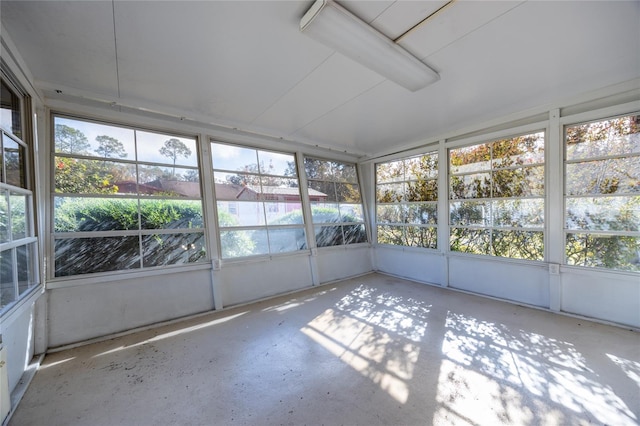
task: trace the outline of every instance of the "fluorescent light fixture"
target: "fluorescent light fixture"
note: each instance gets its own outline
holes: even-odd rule
[[[300,21],[300,31],[367,67],[383,76],[412,91],[416,91],[438,80],[440,76],[425,64],[390,39],[332,0],[316,0]]]

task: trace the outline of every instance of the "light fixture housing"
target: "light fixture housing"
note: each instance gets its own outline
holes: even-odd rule
[[[439,80],[439,75],[432,69],[399,45],[332,0],[316,0],[300,21],[300,31],[320,42],[330,47],[411,91],[416,91]]]

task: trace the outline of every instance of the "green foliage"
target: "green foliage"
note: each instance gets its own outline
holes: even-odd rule
[[[55,210],[54,227],[55,232],[81,232],[114,230],[199,228],[203,226],[201,201],[165,200],[141,200],[139,212],[138,207],[138,200],[132,199],[73,198],[64,200]],[[138,216],[140,216],[140,226]]]
[[[574,265],[640,272],[640,238],[632,236],[600,235],[581,233],[568,233],[566,239],[566,246],[567,264]]]
[[[118,187],[112,183],[114,179],[113,175],[103,166],[98,161],[76,159],[64,157],[56,157],[54,177],[56,193],[85,194],[112,194],[118,192]]]

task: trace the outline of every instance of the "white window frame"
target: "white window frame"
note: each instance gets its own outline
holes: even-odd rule
[[[585,265],[571,264],[568,257],[567,248],[567,239],[570,234],[577,234],[587,236],[628,236],[640,239],[640,231],[583,230],[567,228],[568,210],[567,201],[571,199],[612,197],[611,198],[635,196],[640,197],[640,193],[627,192],[611,194],[599,194],[569,195],[566,190],[567,184],[567,165],[595,161],[605,161],[610,159],[640,157],[640,152],[589,157],[569,160],[567,156],[567,129],[578,125],[600,122],[633,115],[640,116],[640,111],[638,103],[631,103],[611,107],[599,110],[590,111],[572,116],[564,117],[560,120],[562,135],[561,144],[563,157],[562,158],[563,201],[562,206],[562,244],[563,264],[567,267],[587,271],[601,271],[609,273],[640,275],[640,269],[636,271]]]
[[[198,171],[200,197],[146,196],[139,192],[125,195],[55,193],[55,161],[56,157],[70,158],[84,160],[101,160],[101,157],[77,155],[55,152],[55,122],[57,117],[89,123],[116,127],[130,130],[134,132],[149,132],[174,137],[194,139],[196,150],[199,150],[199,139],[197,135],[170,130],[153,128],[122,123],[115,120],[103,120],[81,115],[71,114],[63,112],[51,111],[50,130],[51,137],[50,152],[50,161],[51,167],[49,180],[50,184],[50,215],[49,224],[51,235],[48,250],[49,264],[53,266],[48,268],[47,275],[52,288],[65,287],[61,284],[68,280],[75,283],[99,281],[111,281],[125,274],[129,276],[152,275],[158,270],[187,268],[194,269],[200,269],[205,265],[210,266],[210,256],[208,248],[203,185],[199,151],[194,152],[197,159],[197,166],[173,165],[169,163],[158,163],[135,159],[110,158],[106,161],[113,161],[134,166],[152,166],[175,167]],[[99,199],[110,198],[137,200],[139,206],[141,201],[154,200],[166,200],[199,201],[202,214],[202,227],[172,229],[167,228],[159,229],[142,229],[139,224],[137,229],[117,231],[61,232],[55,232],[54,220],[55,216],[55,198],[95,198]],[[134,268],[56,276],[56,255],[55,248],[56,240],[74,238],[98,238],[101,237],[138,237],[139,267]],[[158,235],[178,235],[180,234],[202,234],[202,247],[206,252],[204,256],[196,262],[179,263],[153,266],[144,266],[144,246],[142,241],[145,236]]]

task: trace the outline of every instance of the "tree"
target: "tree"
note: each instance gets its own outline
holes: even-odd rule
[[[55,148],[56,152],[85,155],[88,154],[88,149],[90,145],[87,138],[83,133],[76,129],[62,124],[55,124]]]
[[[120,141],[115,138],[106,135],[102,135],[95,138],[99,145],[95,152],[102,157],[106,158],[110,158],[114,156],[117,156],[121,158],[126,158],[127,156],[124,146]]]
[[[175,138],[172,138],[164,142],[164,146],[159,150],[160,154],[171,159],[173,162],[173,175],[175,175],[175,167],[177,159],[180,157],[188,158],[192,153],[190,149],[181,141]]]

